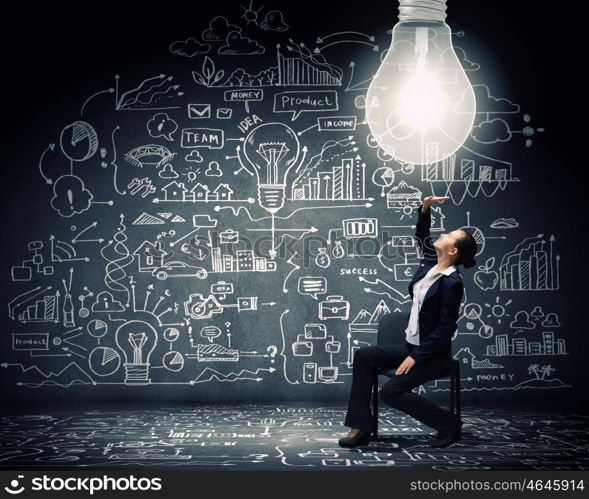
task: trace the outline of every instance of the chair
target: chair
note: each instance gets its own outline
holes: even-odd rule
[[[382,317],[379,323],[378,328],[377,344],[381,345],[386,344],[392,344],[399,341],[399,337],[404,342],[404,336],[403,332],[407,326],[407,315],[398,313],[388,313]],[[459,361],[452,359],[448,367],[447,371],[435,379],[450,377],[450,410],[460,418],[461,416],[460,391],[460,365]],[[373,388],[373,430],[372,439],[378,439],[378,410],[379,388],[378,380],[380,375],[390,377],[394,376],[396,369],[385,369],[379,371],[375,378]]]

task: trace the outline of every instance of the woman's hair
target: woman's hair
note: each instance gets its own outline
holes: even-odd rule
[[[461,229],[463,236],[455,241],[454,245],[458,250],[458,255],[454,263],[456,265],[463,265],[464,268],[470,268],[477,264],[474,258],[477,251],[477,244],[472,234],[465,230]]]

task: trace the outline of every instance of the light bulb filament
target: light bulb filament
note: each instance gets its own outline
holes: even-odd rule
[[[279,143],[274,142],[270,143],[260,143],[256,152],[263,158],[266,163],[266,184],[280,184],[278,176],[278,163],[289,151],[289,150],[285,143]]]

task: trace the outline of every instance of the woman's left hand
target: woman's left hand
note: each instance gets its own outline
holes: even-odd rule
[[[416,363],[414,359],[410,356],[407,356],[405,359],[399,366],[395,372],[396,375],[400,375],[408,373],[415,364]]]

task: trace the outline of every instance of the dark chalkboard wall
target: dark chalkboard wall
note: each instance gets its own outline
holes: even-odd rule
[[[474,232],[480,245],[476,268],[462,270],[466,291],[452,351],[462,364],[464,402],[487,399],[564,401],[583,396],[581,353],[586,344],[579,313],[581,292],[574,266],[579,172],[574,171],[565,115],[571,108],[563,75],[571,57],[549,28],[550,12],[536,12],[535,2],[477,2],[449,0],[448,17],[454,43],[478,98],[475,128],[462,149],[445,162],[424,167],[398,163],[375,148],[364,119],[366,89],[391,41],[388,32],[397,21],[396,2],[354,2],[223,2],[124,7],[110,5],[42,7],[34,14],[17,9],[3,38],[4,75],[3,166],[4,206],[2,388],[6,401],[61,399],[138,399],[206,401],[309,399],[346,401],[354,350],[375,341],[376,322],[384,312],[409,313],[407,284],[419,258],[412,236],[417,205],[428,194],[452,196],[434,210],[433,235],[464,226]],[[284,192],[261,189],[271,158],[278,158],[278,175],[288,169]],[[434,398],[447,396],[446,380],[424,386]]]

